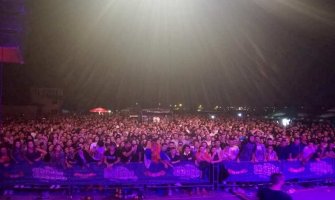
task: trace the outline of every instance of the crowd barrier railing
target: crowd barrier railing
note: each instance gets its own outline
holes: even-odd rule
[[[55,184],[64,185],[116,185],[120,186],[139,185],[166,185],[179,183],[182,184],[210,184],[209,174],[208,170],[201,170],[192,162],[182,162],[168,168],[161,163],[152,163],[147,167],[142,163],[138,163],[118,164],[111,167],[106,167],[103,165],[91,164],[85,167],[61,168],[54,167],[41,163],[33,165],[22,164],[18,166],[18,164],[2,167],[1,172],[1,176],[2,184],[8,185],[21,184],[25,184],[42,185],[47,184],[51,185]]]
[[[282,173],[289,180],[297,179],[303,181],[315,179],[322,179],[335,178],[335,159],[325,159],[317,161],[312,161],[304,164],[298,161],[255,162],[225,162],[207,166],[207,168],[200,167],[191,162],[182,162],[168,168],[161,163],[151,163],[149,167],[141,163],[118,164],[109,168],[102,165],[92,164],[86,167],[60,168],[55,167],[41,163],[33,165],[23,164],[17,164],[0,167],[1,172],[0,176],[2,185],[14,185],[18,184],[33,185],[51,185],[56,184],[65,186],[96,185],[135,186],[136,185],[174,185],[178,183],[185,185],[208,185],[219,184],[224,181],[229,182],[263,182],[268,181],[269,177],[272,173]]]
[[[298,161],[285,161],[263,162],[224,162],[225,168],[229,172],[229,176],[225,181],[238,182],[265,182],[269,181],[270,175],[274,173],[281,173],[285,176],[286,180],[296,180],[303,181],[319,179],[335,178],[335,159],[331,159],[329,158],[316,161],[312,161],[305,163]]]

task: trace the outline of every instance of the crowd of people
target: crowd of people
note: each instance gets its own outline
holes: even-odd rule
[[[92,163],[108,167],[118,164],[126,164],[132,162],[139,162],[145,164],[149,162],[161,162],[167,167],[183,161],[191,161],[200,166],[204,164],[219,163],[226,161],[241,162],[245,161],[254,162],[261,162],[283,160],[298,160],[304,163],[312,159],[315,160],[327,158],[335,158],[335,126],[325,122],[312,123],[294,122],[286,128],[274,121],[250,118],[236,118],[220,116],[212,119],[207,116],[191,115],[166,116],[157,121],[140,122],[136,119],[115,115],[102,116],[92,115],[66,115],[34,120],[12,119],[4,121],[1,128],[0,147],[0,165],[6,166],[12,164],[19,164],[23,163],[32,165],[42,163],[57,167],[68,168],[76,166],[88,166]]]

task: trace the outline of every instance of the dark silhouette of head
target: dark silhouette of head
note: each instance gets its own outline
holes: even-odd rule
[[[270,182],[273,188],[274,187],[281,188],[284,184],[285,183],[285,179],[283,175],[280,173],[273,173],[270,178]]]

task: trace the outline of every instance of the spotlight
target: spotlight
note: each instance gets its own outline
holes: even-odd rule
[[[210,117],[211,119],[215,119],[215,115],[211,115]]]
[[[289,125],[291,121],[291,120],[287,118],[283,118],[281,121],[281,124],[285,127]]]
[[[242,113],[238,113],[237,115],[238,117],[242,117]]]

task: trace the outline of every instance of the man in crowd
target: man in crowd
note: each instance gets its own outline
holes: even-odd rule
[[[239,160],[242,161],[252,161],[252,160],[256,146],[255,141],[254,142],[255,138],[253,135],[249,135],[249,139],[246,143],[242,144],[241,150],[239,156]]]
[[[304,147],[304,146],[305,145],[301,144],[300,139],[299,137],[296,137],[291,145],[290,144],[289,151],[289,160],[300,160],[302,151],[303,151]]]
[[[286,138],[282,138],[280,144],[277,148],[276,151],[277,151],[278,159],[281,160],[287,160],[289,158],[290,150],[287,139]]]

